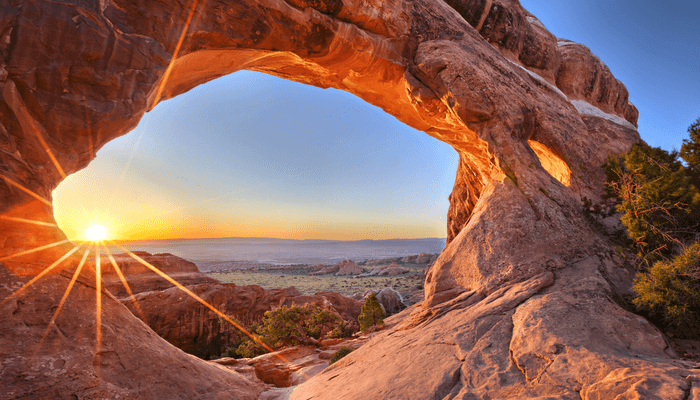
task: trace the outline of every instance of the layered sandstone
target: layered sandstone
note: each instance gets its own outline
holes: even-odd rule
[[[637,115],[623,84],[584,46],[557,39],[515,0],[407,0],[372,2],[353,0],[238,0],[187,3],[114,0],[108,1],[66,2],[0,0],[0,173],[0,257],[4,265],[0,286],[4,296],[69,250],[68,242],[26,256],[6,257],[66,238],[53,223],[50,193],[66,175],[86,166],[104,143],[133,129],[145,111],[200,84],[241,69],[260,71],[304,83],[349,91],[411,126],[453,146],[460,158],[449,214],[449,245],[426,274],[425,301],[400,327],[389,329],[337,364],[295,389],[291,398],[581,398],[650,397],[680,400],[697,391],[697,376],[668,350],[663,336],[645,320],[624,310],[614,301],[629,288],[630,271],[612,255],[610,243],[582,218],[580,197],[599,200],[604,177],[600,166],[610,152],[622,152],[640,140],[635,128]],[[97,353],[87,332],[90,301],[70,303],[58,323],[60,347],[42,349],[33,361],[27,354],[44,329],[57,300],[56,285],[65,287],[68,278],[62,273],[42,279],[29,292],[2,305],[3,363],[0,382],[39,397],[54,397],[54,387],[78,397],[116,392],[134,397],[212,397],[215,390],[239,398],[256,397],[258,392],[229,371],[209,372],[211,367],[166,344],[116,303],[108,300],[104,308],[105,342],[111,351]],[[156,377],[135,362],[144,353],[164,366]],[[61,373],[42,370],[63,358],[75,360]],[[198,379],[188,380],[182,370],[197,370]],[[181,47],[177,44],[188,21]],[[88,296],[88,285],[78,293]]]
[[[185,286],[208,283],[213,284],[218,283],[218,281],[200,272],[196,264],[168,253],[152,254],[142,251],[133,252],[142,259],[181,284]],[[116,254],[112,257],[133,295],[149,291],[159,291],[173,287],[173,284],[137,260],[126,254]],[[101,261],[101,272],[105,287],[112,294],[118,298],[128,297],[129,294],[124,283],[108,257],[102,256]],[[87,264],[94,268],[95,261],[91,259]]]

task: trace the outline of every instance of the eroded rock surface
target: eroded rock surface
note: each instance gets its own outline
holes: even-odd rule
[[[430,0],[366,1],[238,0],[188,3],[114,0],[74,2],[0,0],[0,247],[3,297],[72,248],[53,221],[50,193],[65,176],[86,166],[104,143],[131,130],[147,110],[202,83],[242,69],[259,71],[312,85],[345,89],[407,124],[453,146],[460,158],[448,219],[448,246],[426,274],[425,300],[401,326],[389,328],[360,349],[294,390],[292,398],[616,398],[686,398],[697,391],[697,377],[666,348],[664,337],[647,322],[616,304],[630,275],[622,262],[611,257],[611,244],[582,217],[580,197],[599,201],[604,177],[600,166],[610,152],[622,152],[641,140],[636,130],[637,111],[628,99],[627,90],[585,46],[556,38],[515,0]],[[70,300],[49,339],[62,345],[43,348],[31,363],[26,356],[40,337],[59,299],[54,285],[67,283],[63,274],[51,274],[26,293],[3,304],[0,324],[3,356],[0,384],[15,393],[39,397],[125,394],[132,398],[175,397],[256,397],[258,388],[177,350],[151,332],[112,299],[104,306],[104,352],[98,352],[85,330],[94,304],[88,301],[88,285],[76,290],[86,301]],[[136,353],[156,363],[152,369],[141,369]],[[56,243],[36,253],[22,252]]]
[[[153,255],[147,252],[137,251],[135,254],[150,264],[185,286],[207,283],[213,284],[219,281],[200,272],[196,264],[168,253],[157,254]],[[173,287],[174,285],[137,260],[125,254],[115,254],[113,258],[129,287],[132,294],[136,294],[149,291],[158,291]],[[102,275],[105,286],[115,297],[120,298],[128,297],[129,293],[116,270],[108,257],[101,257],[101,266]],[[95,260],[91,259],[87,264],[94,267]]]
[[[244,334],[212,311],[188,295],[178,288],[174,288],[141,293],[122,301],[131,311],[159,335],[178,348],[204,359],[217,358],[229,347],[239,342]],[[218,282],[188,286],[190,290],[215,308],[245,327],[260,323],[265,312],[277,309],[283,306],[302,305],[312,303],[335,313],[350,325],[356,325],[362,304],[358,301],[333,292],[321,292],[311,296],[305,296],[294,287],[283,289],[265,289],[256,285],[238,286],[232,283],[223,283]]]
[[[129,399],[200,399],[225,398],[256,399],[265,387],[250,381],[240,374],[219,366],[208,364],[175,348],[134,317],[130,311],[106,291],[102,291],[102,310],[101,339],[99,347],[96,332],[96,295],[94,270],[81,275],[52,327],[47,329],[73,272],[68,269],[61,273],[48,276],[20,297],[11,299],[0,306],[0,374],[1,380],[0,399],[68,399],[72,398]],[[5,298],[28,280],[16,277],[5,268],[0,268],[0,298]],[[174,368],[185,370],[186,374],[179,372]]]

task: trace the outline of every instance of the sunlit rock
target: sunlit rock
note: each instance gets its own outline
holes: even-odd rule
[[[413,127],[453,146],[460,157],[448,218],[448,246],[426,274],[425,301],[399,327],[390,327],[336,364],[294,389],[291,399],[420,398],[685,398],[697,389],[697,378],[666,346],[663,336],[643,319],[624,310],[616,301],[627,269],[612,253],[613,246],[588,224],[581,211],[581,197],[599,201],[605,180],[600,166],[609,153],[622,152],[641,140],[635,128],[638,112],[628,100],[627,90],[585,46],[555,39],[537,19],[512,0],[287,1],[277,0],[178,3],[145,1],[37,2],[2,2],[0,24],[0,255],[0,296],[5,298],[72,249],[52,217],[51,192],[65,176],[86,166],[104,143],[133,129],[147,110],[204,82],[246,68],[309,84],[348,91]],[[97,347],[95,273],[85,268],[42,348],[37,347],[82,253],[76,251],[26,291],[2,303],[0,384],[10,396],[168,398],[256,398],[261,389],[241,375],[186,355],[156,336],[104,291],[102,313],[102,347]]]

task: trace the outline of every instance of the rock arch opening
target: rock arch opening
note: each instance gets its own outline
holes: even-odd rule
[[[106,145],[89,167],[68,178],[54,192],[56,220],[69,238],[81,239],[86,226],[102,221],[111,229],[113,238],[131,240],[150,239],[226,237],[271,237],[295,239],[331,239],[346,240],[445,237],[445,217],[458,157],[452,148],[406,126],[380,110],[344,92],[323,90],[254,72],[242,71],[215,80],[159,105],[147,115],[133,132]]]
[[[691,368],[673,359],[664,337],[645,320],[627,313],[612,300],[620,289],[613,280],[625,274],[609,243],[587,224],[580,210],[580,195],[595,199],[602,189],[601,163],[611,150],[623,150],[640,139],[634,128],[637,115],[624,87],[586,47],[557,39],[515,1],[388,1],[384,2],[275,0],[188,3],[113,0],[86,2],[32,1],[6,5],[0,23],[0,138],[0,213],[0,295],[5,298],[66,251],[64,234],[54,225],[50,193],[66,175],[85,167],[105,143],[133,129],[145,111],[200,84],[239,70],[253,70],[324,88],[331,87],[350,92],[414,128],[453,146],[475,191],[463,191],[465,221],[456,224],[455,236],[428,274],[425,301],[398,334],[379,334],[376,341],[347,357],[364,361],[343,363],[296,390],[292,397],[374,398],[390,392],[400,398],[456,397],[591,397],[639,396],[639,388],[654,387],[656,397],[681,398],[692,390]],[[57,273],[45,279],[21,301],[5,302],[0,333],[7,343],[0,355],[14,361],[3,370],[0,380],[21,396],[85,396],[144,398],[195,396],[257,398],[261,391],[241,376],[184,355],[158,339],[113,299],[106,298],[102,322],[110,328],[109,352],[93,351],[96,338],[80,334],[80,326],[95,326],[95,287],[79,281],[60,335],[55,335],[55,352],[30,360],[31,344],[41,340],[44,327],[33,322],[49,320],[70,278]],[[561,185],[543,168],[529,166],[535,155],[526,139],[534,137],[556,151],[577,176],[575,188]],[[73,378],[40,372],[60,357]],[[365,378],[370,366],[379,370],[371,384],[347,385]],[[596,109],[624,119],[601,117]]]
[[[535,140],[528,140],[527,142],[537,156],[543,168],[553,177],[565,186],[570,187],[571,185],[571,170],[565,161],[557,155],[547,146]]]

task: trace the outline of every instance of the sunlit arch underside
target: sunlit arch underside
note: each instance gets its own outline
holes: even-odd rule
[[[38,221],[21,218],[5,216],[0,216],[0,219],[3,219],[11,221],[16,222],[28,223],[36,225],[52,227],[58,227],[58,225],[54,223],[50,223],[41,221]]]
[[[527,142],[537,156],[543,168],[554,178],[567,187],[571,186],[571,170],[566,162],[547,146],[534,140],[528,140]]]

